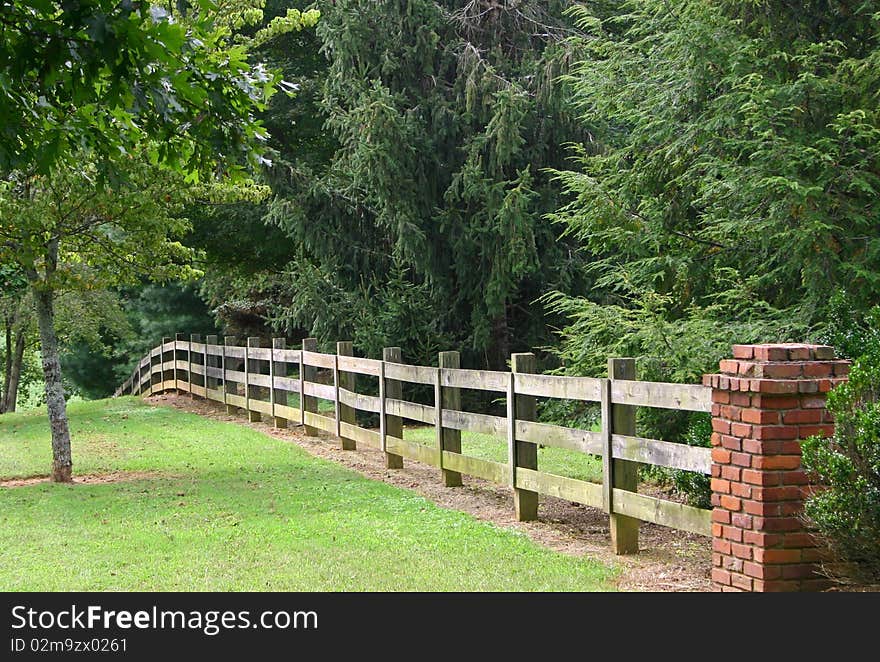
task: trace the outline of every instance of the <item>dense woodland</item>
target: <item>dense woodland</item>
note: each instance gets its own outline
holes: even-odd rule
[[[503,369],[512,351],[539,351],[542,369],[601,376],[608,356],[637,356],[642,377],[688,382],[713,369],[734,342],[811,340],[833,343],[843,356],[858,357],[877,336],[880,296],[880,115],[880,3],[870,1],[540,0],[235,0],[139,4],[104,1],[0,0],[0,298],[3,389],[0,412],[47,401],[59,413],[64,396],[101,397],[110,394],[144,350],[174,332],[353,340],[359,354],[377,357],[383,346],[400,345],[407,361],[433,364],[438,350],[459,349],[465,366]],[[705,420],[645,421],[664,428],[666,438],[706,443]]]

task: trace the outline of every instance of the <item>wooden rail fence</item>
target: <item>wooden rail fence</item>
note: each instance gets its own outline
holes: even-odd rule
[[[141,359],[130,377],[116,390],[116,395],[147,395],[172,389],[225,404],[230,411],[242,410],[252,421],[271,416],[279,428],[291,423],[304,425],[307,435],[324,431],[338,437],[346,450],[363,444],[383,451],[389,468],[402,468],[404,457],[439,468],[446,486],[460,486],[462,473],[513,488],[518,520],[536,519],[539,493],[603,509],[610,517],[612,543],[617,553],[630,553],[638,550],[638,524],[642,520],[711,537],[711,511],[638,493],[638,463],[711,474],[711,449],[640,437],[635,430],[635,407],[649,407],[711,412],[711,388],[706,386],[637,381],[633,359],[610,359],[607,379],[536,374],[536,362],[533,354],[513,354],[510,372],[460,369],[458,352],[440,352],[437,368],[403,363],[399,348],[386,348],[382,360],[354,357],[351,342],[338,342],[336,354],[318,353],[315,338],[303,339],[301,349],[287,349],[284,339],[275,339],[270,347],[261,347],[257,337],[239,345],[237,339],[178,335],[175,339],[166,339]],[[536,404],[539,397],[599,403],[601,410],[601,430],[594,431],[536,422]],[[538,444],[602,457],[603,483],[594,483],[542,471],[538,465]],[[494,435],[507,442],[507,461],[503,463],[462,454],[461,430]],[[505,417],[462,411],[460,389],[474,389],[501,394],[507,404]],[[433,446],[403,439],[403,419],[435,427],[436,432]],[[402,384],[418,384],[433,390],[433,406],[404,400]],[[356,392],[357,374],[378,380],[378,396]],[[358,426],[355,411],[378,414],[378,430]],[[319,413],[319,400],[332,402],[332,412]],[[297,394],[293,405],[288,395]]]

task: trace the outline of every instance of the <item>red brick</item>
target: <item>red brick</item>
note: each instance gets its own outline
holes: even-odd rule
[[[737,374],[739,365],[738,361],[729,359],[724,359],[719,362],[719,371],[722,373]]]
[[[738,482],[731,482],[731,493],[735,496],[747,499],[751,498],[752,494],[752,487],[748,485]]]
[[[741,415],[741,420],[748,423],[759,424],[777,424],[779,421],[779,412],[774,410],[750,409],[743,409]]]
[[[732,553],[738,558],[746,560],[752,560],[752,547],[748,545],[732,543],[731,548]]]
[[[737,467],[728,465],[721,465],[721,477],[726,480],[733,481],[741,481],[741,469]]]
[[[804,504],[801,502],[780,502],[780,514],[785,516],[796,515],[801,515],[804,510]]]
[[[783,412],[783,423],[788,424],[810,424],[821,423],[821,411],[813,409],[809,410],[796,409],[798,410],[794,410]]]
[[[764,532],[748,531],[743,532],[743,542],[749,544],[755,545],[762,548],[768,548],[782,543],[783,539],[783,535]]]
[[[798,392],[798,381],[790,380],[753,379],[752,379],[750,383],[750,391],[762,394],[792,394]]]
[[[850,372],[851,368],[851,362],[838,362],[840,361],[834,363],[834,375],[837,377],[844,376],[848,376]]]
[[[771,486],[781,484],[781,477],[779,474],[760,471],[748,470],[744,470],[742,473],[742,480],[749,484],[763,486]]]
[[[742,467],[750,467],[752,464],[752,455],[747,453],[743,453],[733,452],[732,455],[731,460],[734,465]]]
[[[730,405],[720,405],[720,415],[721,417],[731,421],[739,421],[741,416],[742,408]]]
[[[786,579],[809,579],[817,576],[817,567],[813,564],[793,564],[782,566],[782,576]]]
[[[758,547],[754,549],[754,558],[756,562],[767,564],[778,564],[799,563],[802,557],[800,549],[763,549]]]
[[[835,429],[835,425],[801,425],[799,428],[799,436],[803,439],[813,436],[819,436],[828,437],[833,436]]]
[[[753,426],[753,430],[752,437],[757,440],[771,440],[794,439],[798,438],[799,430],[797,426]]]
[[[801,500],[803,497],[802,491],[800,487],[790,486],[774,487],[757,487],[753,488],[753,498],[759,501],[780,501]]]
[[[711,474],[709,474],[713,477],[720,477],[721,475],[721,465],[716,464],[712,464],[710,468]]]
[[[741,407],[750,407],[752,403],[752,397],[749,393],[735,392],[730,392],[730,404],[735,405]]]
[[[742,559],[737,558],[733,557],[726,557],[721,564],[723,568],[732,572],[739,573],[743,572],[743,567],[744,563]]]
[[[720,433],[712,432],[710,436],[710,440],[711,446],[716,447],[721,446],[721,437]]]
[[[714,538],[712,542],[712,549],[716,552],[729,555],[731,552],[731,542],[718,538]]]
[[[834,360],[835,357],[834,348],[828,345],[813,345],[812,350],[813,357],[817,360]]]
[[[803,375],[806,377],[831,377],[834,373],[834,363],[830,362],[807,362],[802,364],[803,368]]]
[[[832,388],[832,379],[821,379],[816,382],[817,388],[813,393],[818,392],[823,393],[828,393]]]
[[[743,531],[738,528],[730,526],[723,526],[723,533],[722,537],[728,540],[735,542],[743,542]]]
[[[809,477],[804,470],[793,470],[791,471],[780,471],[779,474],[782,484],[791,486],[808,484],[810,481]]]
[[[728,464],[731,459],[731,452],[725,449],[721,448],[712,448],[711,455],[713,462],[721,464]]]
[[[801,407],[808,409],[824,409],[826,406],[826,396],[803,396],[800,400]]]
[[[712,478],[710,481],[710,487],[712,491],[716,493],[729,494],[730,492],[730,482],[727,480]]]
[[[721,497],[721,506],[731,511],[739,511],[741,508],[741,499],[724,494]]]
[[[723,533],[723,526],[719,523],[714,523],[713,521],[712,528],[712,534],[713,538],[722,537]]]
[[[730,392],[726,390],[718,390],[716,389],[712,391],[712,402],[723,404],[726,404],[730,402]]]
[[[731,514],[729,511],[719,508],[715,508],[712,512],[712,521],[723,524],[730,524],[731,520]]]
[[[736,526],[745,530],[751,529],[753,524],[751,516],[738,513],[733,514],[731,519],[732,525]]]
[[[754,350],[753,346],[749,345],[733,345],[732,350],[734,358],[739,359],[749,359],[753,358],[754,354]]]
[[[753,355],[755,359],[762,361],[787,361],[789,355],[786,349],[778,346],[768,345],[756,345],[753,349]]]
[[[794,345],[788,348],[788,356],[790,361],[808,361],[814,357],[812,346],[808,345]]]
[[[775,502],[749,501],[744,501],[743,504],[744,511],[749,514],[764,517],[781,516],[781,502]]]
[[[747,562],[744,565],[743,570],[746,575],[759,579],[765,580],[770,579],[776,579],[782,577],[782,572],[779,566],[766,566],[759,563]]]
[[[724,555],[723,557],[721,553],[712,553],[712,562],[713,566],[717,567],[721,567],[723,564]]]
[[[752,426],[748,424],[738,423],[734,422],[730,427],[730,432],[733,436],[740,437],[750,437],[752,432]]]
[[[759,531],[778,532],[788,532],[797,531],[803,528],[803,524],[798,518],[792,517],[769,517],[765,518],[757,517],[754,520],[754,528]]]
[[[742,447],[742,443],[741,439],[727,435],[723,434],[721,436],[721,446],[729,450],[740,451]]]
[[[801,457],[797,455],[768,455],[766,456],[758,456],[754,457],[754,465],[756,469],[771,470],[796,469],[800,467],[801,463]]]
[[[731,583],[731,575],[729,572],[719,568],[714,568],[712,571],[712,578],[713,582],[724,585],[729,586]]]
[[[743,575],[737,574],[731,574],[731,584],[736,587],[740,588],[746,591],[751,591],[753,587],[752,579]]]
[[[710,503],[713,508],[720,508],[720,493],[712,492],[710,495]]]
[[[753,583],[753,590],[756,592],[790,592],[797,591],[800,587],[800,582],[788,580],[761,580],[755,579]]]
[[[712,418],[712,427],[713,431],[723,434],[730,434],[731,426],[730,422],[717,418]]]
[[[770,409],[781,410],[798,408],[801,403],[800,398],[792,396],[786,396],[761,394],[753,396],[752,401],[753,406],[765,409]]]
[[[767,364],[758,364],[758,370],[753,374],[757,377],[776,379],[790,379],[802,376],[802,366],[805,364],[797,363],[769,363]]]

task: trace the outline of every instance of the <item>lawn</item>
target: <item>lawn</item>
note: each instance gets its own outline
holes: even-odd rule
[[[57,485],[42,483],[19,487],[0,487],[0,590],[201,590],[382,591],[541,590],[592,591],[613,589],[614,569],[592,559],[554,553],[513,530],[499,528],[459,512],[440,508],[411,492],[368,479],[328,461],[314,458],[297,446],[236,424],[209,420],[165,407],[152,407],[132,397],[72,404],[69,409],[76,475],[115,471],[156,472],[148,477],[106,484]],[[36,411],[0,416],[0,479],[45,474],[50,464],[49,431],[44,412]]]

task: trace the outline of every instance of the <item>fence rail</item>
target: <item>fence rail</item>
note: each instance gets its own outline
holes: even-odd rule
[[[635,407],[654,407],[692,411],[711,412],[711,388],[703,386],[652,382],[616,378],[613,362],[624,376],[635,377],[632,359],[611,359],[608,379],[536,374],[516,367],[535,364],[533,355],[514,355],[513,372],[459,369],[457,353],[441,352],[441,368],[403,364],[398,347],[386,349],[384,360],[351,357],[351,343],[339,343],[337,354],[317,353],[314,339],[303,340],[303,349],[288,349],[281,338],[264,347],[255,337],[242,345],[229,336],[221,343],[216,336],[183,338],[180,334],[149,351],[114,395],[146,395],[169,390],[182,391],[245,411],[252,421],[268,415],[280,426],[303,424],[308,435],[320,430],[342,438],[343,448],[355,448],[358,443],[384,451],[389,468],[400,468],[404,458],[435,466],[443,472],[445,485],[458,485],[462,473],[514,488],[519,519],[533,519],[537,513],[537,494],[544,494],[603,509],[611,516],[612,538],[617,552],[634,551],[639,521],[650,522],[711,537],[711,511],[637,493],[637,463],[710,474],[711,450],[635,435]],[[572,428],[534,421],[537,398],[550,398],[599,403],[602,425],[599,431]],[[603,483],[594,483],[539,470],[537,445],[594,455],[603,459]],[[507,462],[499,462],[462,454],[460,431],[487,433],[507,442]],[[499,393],[506,403],[506,416],[463,411],[460,404],[460,389],[474,389]],[[403,439],[403,419],[435,427],[434,446]],[[402,396],[403,383],[433,387],[433,405],[412,402]],[[379,383],[379,396],[356,392],[356,374]],[[378,414],[378,430],[359,427],[354,411]],[[332,412],[319,411],[318,400],[331,402]]]

